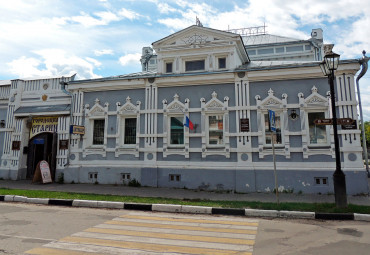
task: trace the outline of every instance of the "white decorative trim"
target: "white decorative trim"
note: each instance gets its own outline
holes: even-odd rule
[[[316,86],[312,86],[311,93],[307,98],[304,98],[304,94],[302,92],[298,93],[301,124],[302,136],[302,142],[303,158],[307,159],[310,155],[317,154],[310,149],[317,151],[317,146],[310,144],[309,130],[308,115],[309,112],[325,112],[325,118],[329,118],[330,94],[331,93],[327,92],[325,97],[319,94]],[[329,153],[332,157],[336,157],[333,148],[333,143],[334,139],[333,135],[329,135],[332,133],[332,128],[327,128],[328,145],[323,145],[330,147]]]
[[[282,99],[277,98],[274,94],[274,91],[270,88],[267,93],[268,95],[265,99],[261,100],[261,96],[257,95],[255,96],[257,108],[257,125],[259,134],[258,137],[258,148],[259,158],[264,158],[264,156],[272,154],[271,145],[266,143],[265,117],[269,110],[275,111],[276,116],[280,117],[281,132],[282,144],[275,145],[277,148],[277,153],[283,154],[286,158],[290,158],[290,146],[288,121],[287,104],[287,99],[288,95],[286,93],[282,94]],[[283,146],[283,150],[280,151]]]
[[[96,98],[94,106],[90,109],[89,103],[85,105],[85,123],[86,131],[83,137],[83,157],[86,157],[88,155],[101,155],[106,158],[107,144],[108,118],[108,111],[109,103],[105,102],[104,107],[100,105],[100,99]],[[104,136],[104,141],[103,145],[92,145],[93,135],[93,124],[94,120],[98,120],[101,119],[105,119]]]
[[[189,158],[189,128],[184,127],[184,145],[171,145],[170,143],[171,117],[182,117],[186,116],[189,117],[189,105],[190,101],[187,97],[184,104],[179,99],[179,95],[175,94],[171,103],[167,105],[167,100],[164,99],[162,102],[163,106],[163,157],[165,158],[169,155],[184,155],[185,158]]]
[[[134,157],[139,157],[139,149],[140,137],[139,139],[140,131],[140,112],[141,102],[139,101],[136,102],[136,105],[132,104],[130,96],[126,97],[126,103],[123,105],[119,102],[116,103],[117,120],[116,121],[116,138],[115,157],[119,157],[119,155],[124,154],[130,154],[136,156]],[[136,144],[124,144],[124,123],[126,118],[136,118]]]
[[[206,103],[205,98],[200,98],[201,104],[201,117],[202,139],[202,158],[212,155],[222,155],[226,157],[226,158],[230,158],[230,152],[229,129],[229,108],[228,110],[229,97],[225,96],[224,98],[224,102],[222,102],[217,98],[217,94],[215,91],[211,94],[212,98]],[[209,138],[209,127],[208,116],[213,115],[223,115],[223,133],[224,145],[212,145],[208,144]]]

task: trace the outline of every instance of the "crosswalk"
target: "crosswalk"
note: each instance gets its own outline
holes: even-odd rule
[[[216,217],[206,216],[171,214],[139,213],[129,213],[82,231],[63,238],[57,241],[49,243],[41,247],[27,251],[26,254],[50,255],[69,254],[73,255],[96,254],[202,254],[216,255],[239,254],[252,255],[258,226],[258,220],[245,218]]]

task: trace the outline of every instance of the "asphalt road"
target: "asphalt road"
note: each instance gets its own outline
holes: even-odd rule
[[[354,221],[331,221],[275,219],[270,220],[240,217],[160,213],[136,211],[62,207],[15,203],[0,203],[0,254],[138,254],[205,254],[252,254],[256,255],[275,254],[369,254],[370,246],[370,223]]]

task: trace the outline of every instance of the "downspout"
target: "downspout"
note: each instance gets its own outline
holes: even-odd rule
[[[70,126],[72,125],[73,113],[74,102],[72,93],[66,90],[65,86],[69,84],[66,81],[65,83],[63,77],[62,80],[60,83],[62,92],[63,92],[68,95],[71,96],[71,100],[70,115]],[[70,161],[70,157],[71,139],[71,134],[69,129],[69,141],[67,157],[67,163],[63,166],[68,166]]]
[[[363,155],[365,160],[367,175],[368,173],[368,178],[370,178],[369,164],[368,159],[367,149],[366,142],[366,138],[364,125],[362,107],[360,94],[359,81],[366,73],[368,68],[368,65],[369,57],[365,56],[366,52],[365,49],[362,53],[364,54],[360,60],[359,58],[359,62],[362,67],[362,68],[360,73],[356,79],[357,90],[358,96],[359,105],[360,115],[362,130],[362,137]]]

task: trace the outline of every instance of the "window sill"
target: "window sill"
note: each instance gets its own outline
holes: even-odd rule
[[[308,148],[313,149],[329,149],[331,148],[330,145],[326,144],[322,145],[315,145],[312,144],[308,145]]]

